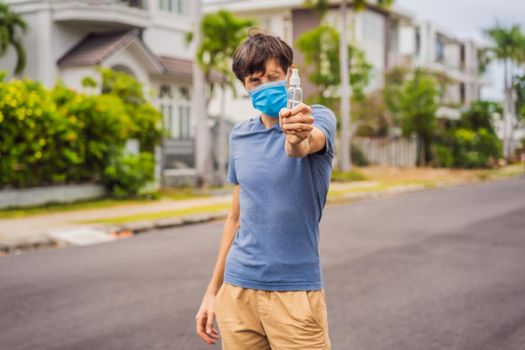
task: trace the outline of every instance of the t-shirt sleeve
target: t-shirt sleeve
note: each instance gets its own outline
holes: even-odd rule
[[[227,178],[227,182],[235,184],[238,184],[237,176],[236,172],[234,159],[233,154],[234,154],[232,138],[232,134],[230,134],[229,141],[229,156],[228,165]]]
[[[325,137],[325,147],[322,149],[312,154],[333,157],[335,144],[336,128],[336,119],[335,115],[331,110],[324,106],[320,105],[312,105],[312,114],[314,118],[313,126],[317,127],[324,133]]]

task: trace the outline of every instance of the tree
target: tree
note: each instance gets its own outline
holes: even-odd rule
[[[446,147],[452,157],[452,164],[455,167],[468,168],[478,168],[492,166],[501,156],[501,143],[496,134],[493,123],[493,119],[494,114],[502,112],[500,104],[487,101],[475,101],[462,113],[461,118],[448,132],[448,136],[442,147]]]
[[[206,110],[213,95],[217,84],[220,86],[222,94],[219,121],[218,154],[219,171],[219,181],[223,183],[226,170],[226,139],[224,122],[225,102],[225,95],[227,87],[231,89],[235,95],[234,81],[235,77],[231,71],[231,61],[236,49],[242,42],[246,36],[249,28],[255,25],[255,21],[238,18],[230,12],[223,10],[217,12],[208,14],[201,21],[200,28],[202,39],[197,49],[196,59],[204,75],[204,80],[207,87],[206,104]],[[191,40],[191,35],[186,39]]]
[[[26,32],[27,29],[27,25],[20,15],[14,13],[8,5],[4,3],[0,3],[0,56],[5,55],[9,47],[13,47],[16,53],[17,59],[15,70],[15,74],[20,74],[25,69],[26,63],[26,53],[18,34],[19,31]]]
[[[163,135],[162,120],[162,115],[153,105],[146,100],[142,84],[133,77],[125,73],[105,68],[99,68],[98,70],[101,77],[101,85],[102,95],[114,95],[123,101],[127,113],[133,121],[130,137],[139,140],[141,151],[149,152],[153,153],[156,145],[160,143]],[[89,82],[86,78],[85,82]]]
[[[209,175],[208,171],[210,163],[209,131],[207,123],[207,115],[205,107],[205,100],[206,102],[204,83],[204,76],[200,65],[194,64],[192,70],[192,75],[193,81],[192,88],[192,117],[196,119],[197,124],[195,146],[195,166],[197,174],[196,183],[197,187],[206,187],[209,181]],[[202,8],[202,0],[193,0],[193,6],[192,10],[193,16],[193,31],[191,36],[195,45],[199,47],[202,40],[201,30]]]
[[[315,85],[317,89],[317,94],[313,96],[312,101],[326,105],[334,109],[337,98],[337,93],[341,85],[341,77],[340,72],[341,66],[339,56],[340,36],[336,29],[328,25],[322,25],[318,27],[302,34],[296,41],[297,48],[303,53],[309,81]],[[372,66],[366,61],[364,52],[353,46],[349,45],[347,49],[351,67],[349,71],[349,80],[356,98],[362,99],[365,96],[363,90],[368,84]]]
[[[350,151],[351,137],[350,120],[351,122],[350,109],[350,97],[351,95],[349,77],[349,64],[347,46],[348,48],[348,35],[346,29],[348,0],[340,0],[340,13],[342,26],[341,31],[341,37],[339,49],[340,61],[345,63],[341,65],[340,73],[341,79],[341,123],[342,127],[341,142],[342,142],[341,167],[341,171],[349,171],[351,167]],[[310,6],[313,6],[322,16],[330,6],[330,0],[306,0],[305,3]],[[352,3],[353,8],[357,11],[365,10],[368,0],[354,0]],[[395,1],[391,0],[377,0],[376,4],[381,7],[388,7]]]
[[[462,113],[461,118],[459,123],[460,127],[471,130],[476,131],[480,129],[484,129],[495,135],[496,132],[493,121],[494,121],[494,115],[501,114],[502,110],[501,105],[497,103],[489,101],[476,101],[471,104],[469,108]]]
[[[514,95],[514,70],[518,64],[525,62],[525,37],[519,25],[514,25],[506,27],[497,24],[493,27],[485,30],[485,33],[491,41],[492,45],[487,51],[489,59],[503,62],[504,68],[504,94],[505,98],[504,109],[504,155],[510,157],[512,145],[511,139],[514,126],[512,126],[515,112]]]
[[[354,126],[357,125],[355,135],[365,137],[387,137],[393,125],[385,103],[380,91],[374,91],[366,96],[360,103],[352,103],[352,113],[354,122]],[[351,160],[356,164],[355,158]],[[351,149],[355,151],[355,146]]]
[[[516,100],[516,106],[517,116],[518,120],[523,121],[521,122],[525,121],[525,75],[521,75],[521,76],[516,77],[514,87],[516,94],[517,99]]]
[[[383,99],[386,106],[391,123],[398,125],[399,123],[399,98],[404,84],[410,72],[409,68],[402,66],[393,67],[393,68],[386,72],[385,77],[385,84],[382,91]]]
[[[435,115],[438,107],[437,102],[437,96],[438,92],[436,80],[418,68],[414,73],[411,79],[406,82],[401,90],[399,97],[399,108],[401,127],[404,135],[408,136],[413,133],[417,134],[420,145],[418,152],[418,163],[425,166],[431,157],[431,150],[433,135],[435,124]]]

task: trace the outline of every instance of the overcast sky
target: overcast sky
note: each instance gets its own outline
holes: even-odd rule
[[[445,29],[450,29],[450,32],[465,38],[471,38],[483,40],[482,29],[490,26],[499,21],[504,24],[520,23],[525,25],[525,0],[396,0],[396,4],[414,13],[417,17],[431,20]]]

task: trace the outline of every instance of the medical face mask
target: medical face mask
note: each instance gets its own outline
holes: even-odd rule
[[[286,80],[281,80],[283,81],[271,82],[260,85],[253,89],[248,91],[249,95],[250,95],[253,107],[264,114],[274,118],[279,118],[279,111],[287,106],[287,99]]]

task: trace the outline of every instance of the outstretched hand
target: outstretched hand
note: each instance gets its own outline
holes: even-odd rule
[[[292,109],[282,108],[279,114],[279,124],[283,132],[286,136],[286,141],[291,145],[296,145],[302,142],[309,137],[312,131],[313,127],[312,125],[315,120],[311,113],[312,112],[311,107],[303,103],[301,103]]]

